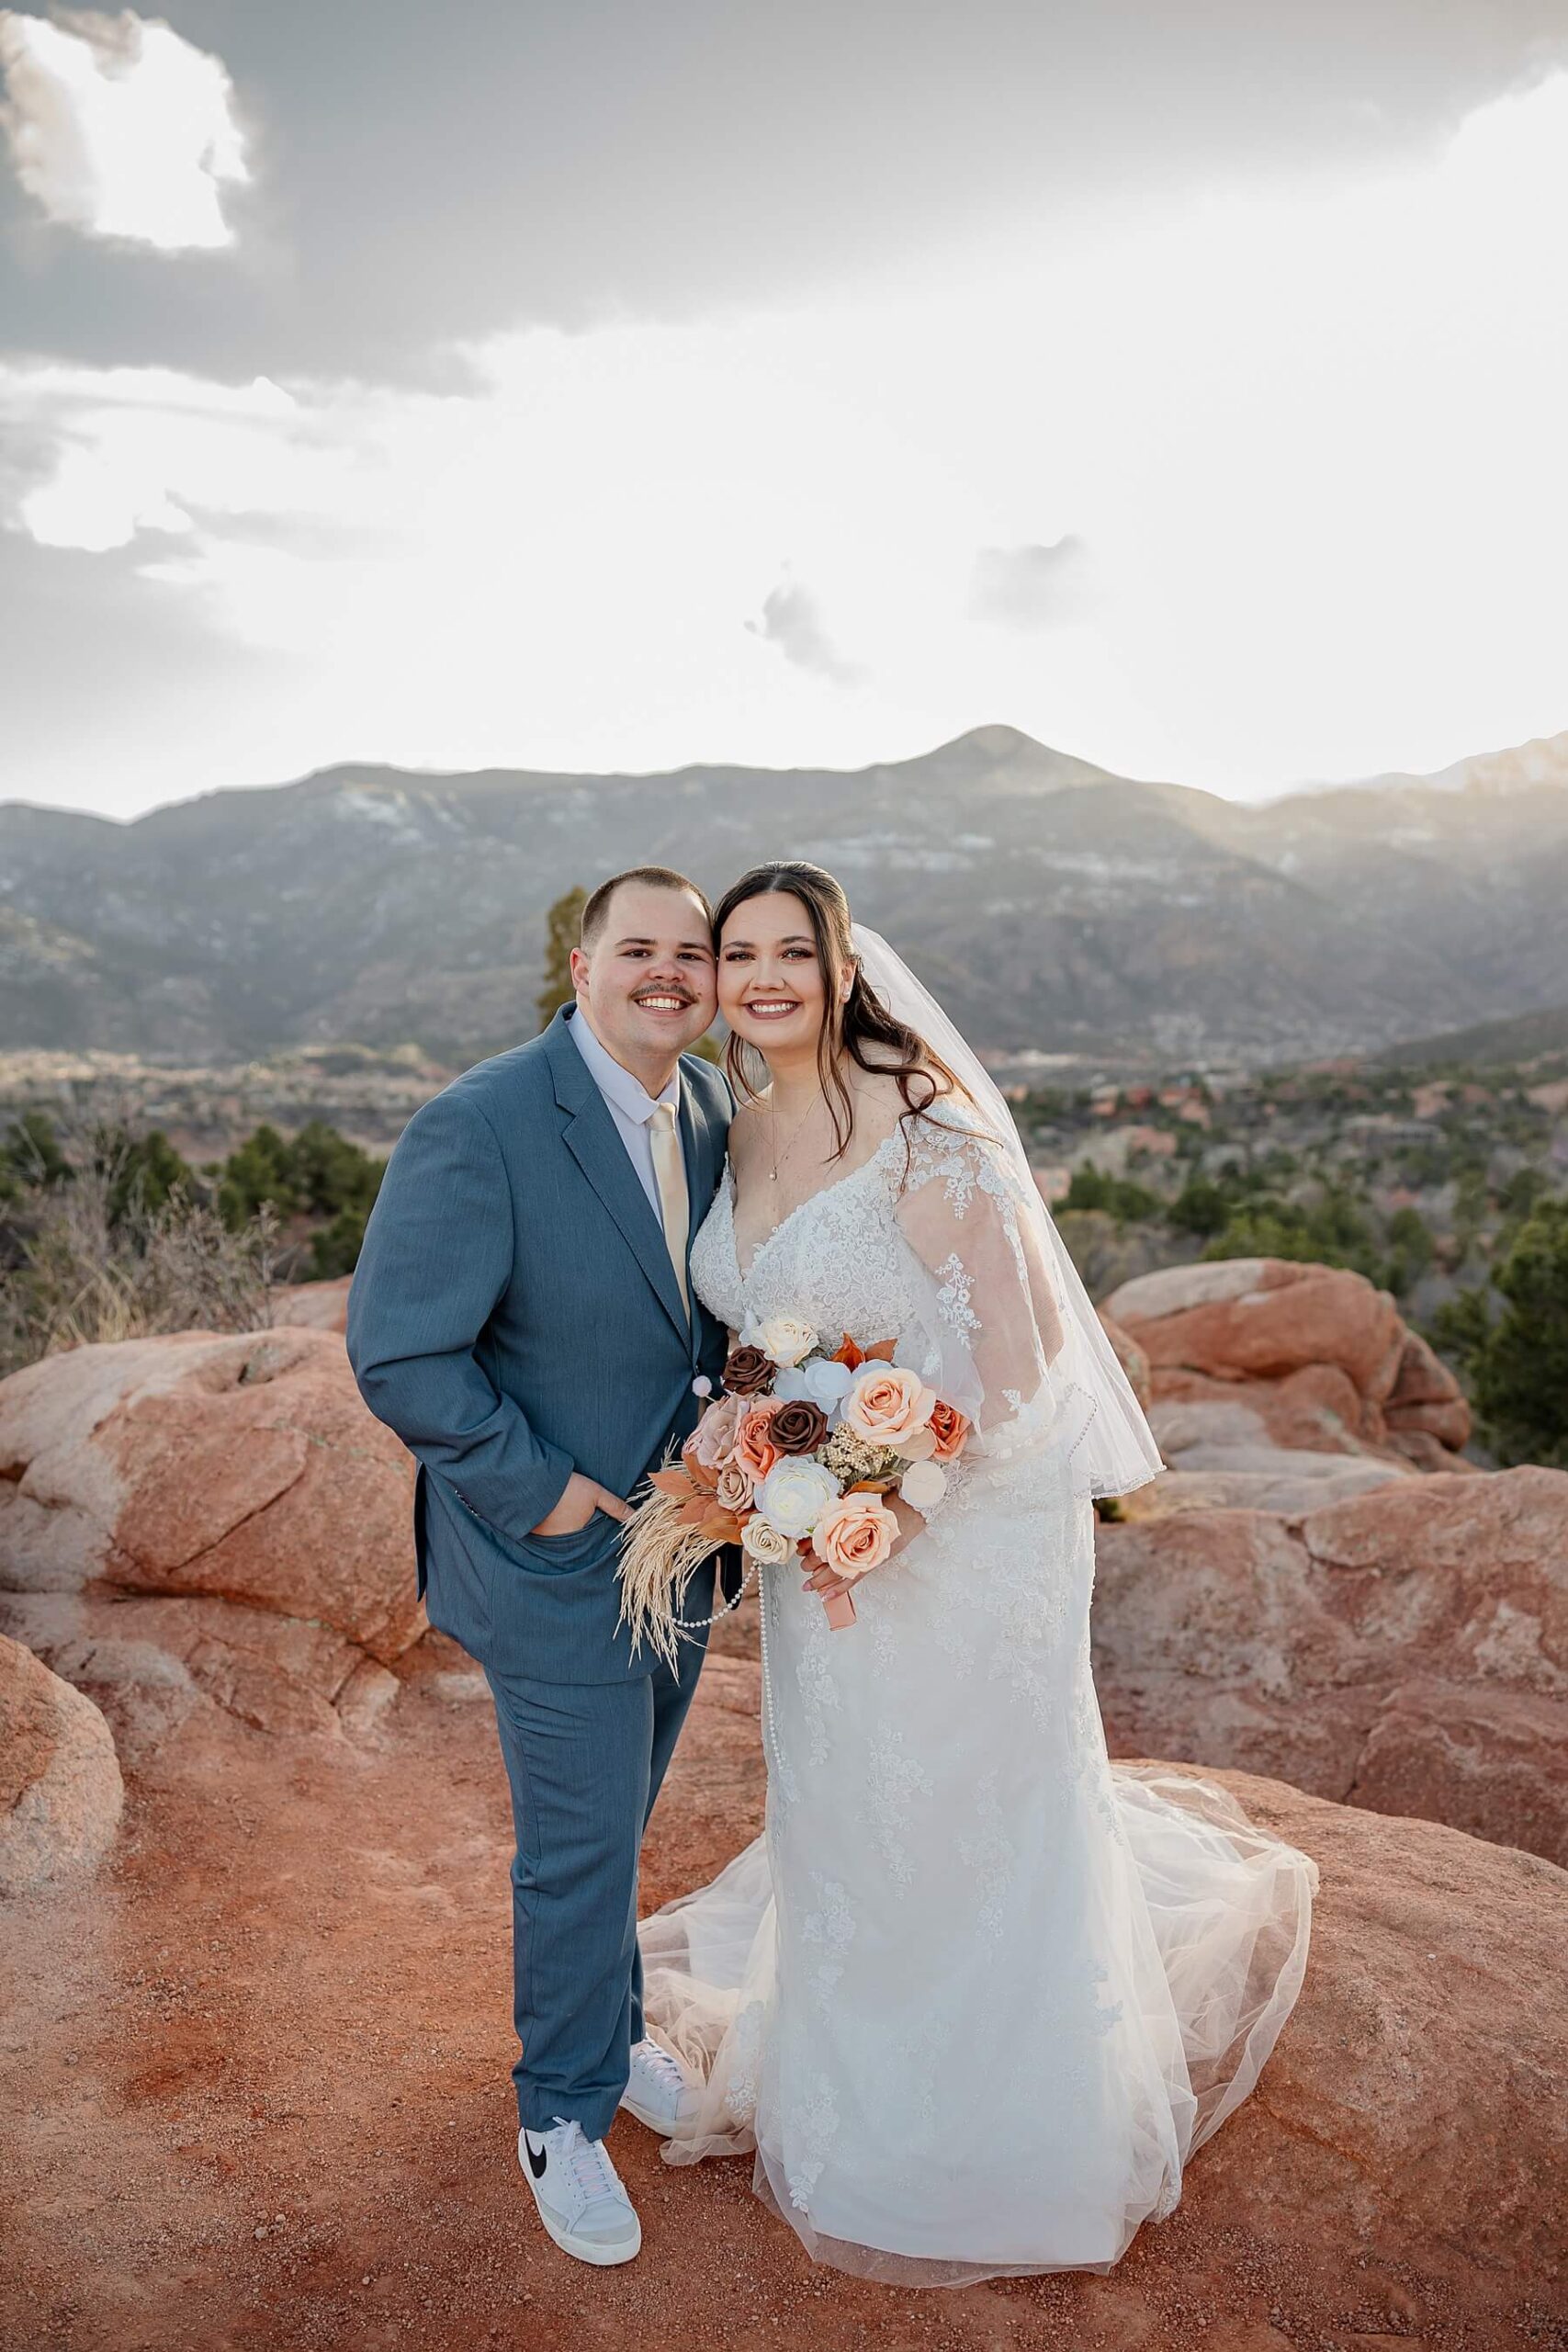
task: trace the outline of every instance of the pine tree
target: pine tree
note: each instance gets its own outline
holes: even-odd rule
[[[1474,1352],[1472,1368],[1474,1400],[1500,1459],[1507,1464],[1531,1462],[1568,1468],[1568,1199],[1546,1198],[1537,1204],[1493,1274],[1493,1285],[1506,1304]]]
[[[547,917],[547,941],[544,971],[544,985],[536,1000],[539,1029],[547,1028],[559,1007],[573,1002],[575,996],[570,972],[570,952],[579,943],[581,921],[588,894],[580,887],[574,887],[551,905]]]

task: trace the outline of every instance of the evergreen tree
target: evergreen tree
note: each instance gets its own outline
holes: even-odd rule
[[[536,1000],[539,1030],[547,1028],[559,1008],[571,1003],[576,996],[570,975],[570,952],[579,943],[581,915],[588,896],[581,887],[574,887],[555,901],[547,915],[547,940],[544,968],[544,985]]]
[[[45,1113],[35,1109],[27,1111],[10,1124],[4,1143],[0,1145],[0,1200],[17,1198],[28,1188],[46,1189],[69,1181],[71,1170],[52,1122]]]
[[[1492,1275],[1493,1286],[1505,1302],[1504,1310],[1475,1347],[1470,1361],[1473,1398],[1487,1434],[1500,1460],[1506,1464],[1530,1462],[1568,1468],[1568,1200],[1557,1197],[1540,1200]]]
[[[301,1205],[290,1146],[276,1127],[264,1122],[227,1160],[217,1199],[225,1226],[233,1233],[243,1227],[264,1202],[269,1202],[281,1218],[294,1214]]]

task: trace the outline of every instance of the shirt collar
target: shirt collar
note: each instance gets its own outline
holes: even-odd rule
[[[617,1112],[633,1123],[645,1124],[652,1119],[657,1103],[671,1103],[679,1114],[681,1101],[681,1073],[679,1065],[658,1097],[650,1097],[636,1076],[623,1067],[606,1048],[578,1009],[573,1011],[567,1020],[568,1030],[602,1093]]]

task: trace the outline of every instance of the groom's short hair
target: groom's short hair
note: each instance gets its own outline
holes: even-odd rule
[[[623,884],[638,884],[678,890],[690,895],[701,908],[711,930],[712,910],[705,894],[688,877],[671,868],[659,865],[645,865],[617,873],[597,887],[585,902],[581,919],[580,945],[589,951],[604,930],[613,895]]]

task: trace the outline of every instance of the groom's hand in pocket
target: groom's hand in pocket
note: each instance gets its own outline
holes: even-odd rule
[[[584,1528],[597,1509],[615,1520],[625,1521],[633,1515],[630,1504],[597,1482],[574,1470],[554,1509],[531,1531],[534,1535],[546,1537],[575,1533]]]

